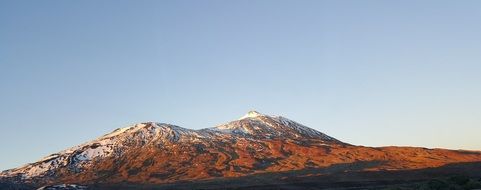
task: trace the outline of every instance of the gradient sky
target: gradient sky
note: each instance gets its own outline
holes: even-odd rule
[[[282,115],[349,143],[372,146],[399,145],[481,150],[481,1],[281,1],[223,1],[10,1],[2,0],[0,6],[0,170],[19,166],[39,159],[44,156],[98,137],[117,128],[144,121],[155,121],[169,123],[192,129],[211,127],[240,117],[250,110],[273,115]]]

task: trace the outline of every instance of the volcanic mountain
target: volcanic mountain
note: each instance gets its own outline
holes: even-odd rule
[[[462,163],[481,162],[481,152],[410,147],[372,147],[356,146],[343,142],[318,131],[281,116],[271,116],[252,111],[238,120],[211,128],[192,130],[169,124],[152,122],[142,123],[118,129],[97,139],[48,156],[34,163],[0,173],[0,180],[5,187],[26,188],[36,188],[47,185],[70,184],[93,187],[106,187],[110,185],[125,185],[122,187],[175,187],[175,184],[242,179],[249,183],[268,184],[281,184],[302,176],[322,176],[338,172],[408,171],[433,168]],[[227,182],[223,181],[223,188]]]

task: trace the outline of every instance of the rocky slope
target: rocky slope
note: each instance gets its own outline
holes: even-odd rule
[[[353,164],[357,166],[347,170],[373,171],[419,169],[442,166],[446,164],[481,161],[481,152],[403,147],[384,147],[376,148],[350,145],[320,132],[283,117],[265,115],[252,111],[240,119],[220,126],[198,130],[192,130],[168,124],[148,122],[118,129],[97,139],[46,157],[37,162],[0,173],[1,180],[16,184],[26,184],[36,187],[59,184],[78,184],[82,185],[127,183],[132,184],[162,184],[183,181],[193,181],[246,176],[256,174],[303,170],[329,167],[338,164]]]

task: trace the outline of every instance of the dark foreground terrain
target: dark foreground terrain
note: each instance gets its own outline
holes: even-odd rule
[[[236,178],[228,178],[193,182],[191,181],[184,181],[176,183],[160,185],[132,184],[125,183],[115,184],[94,184],[89,186],[88,189],[154,189],[208,189],[212,190],[219,189],[254,189],[258,190],[281,189],[390,189],[419,189],[434,190],[481,189],[481,162],[470,163],[450,164],[445,166],[434,168],[399,171],[360,171],[368,167],[373,163],[353,164],[342,164],[320,169],[309,169],[298,171],[259,174]],[[15,189],[15,187],[3,183],[2,189]],[[26,186],[17,186],[18,189],[30,189]]]
[[[317,169],[277,173],[259,174],[250,176],[231,179],[212,180],[197,182],[183,182],[172,184],[151,186],[147,185],[123,184],[113,185],[95,185],[90,188],[97,189],[243,189],[256,189],[260,190],[277,189],[379,189],[481,189],[481,162],[452,164],[436,168],[399,171],[355,171],[365,169],[357,164],[342,164],[322,169]],[[369,163],[366,163],[365,167],[369,167]]]

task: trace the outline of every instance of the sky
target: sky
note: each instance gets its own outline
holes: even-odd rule
[[[481,1],[413,1],[374,1],[269,0],[255,1],[194,0],[136,1],[113,0],[97,1],[14,1],[2,0],[0,7],[0,170],[17,167],[70,147],[96,138],[117,128],[141,122],[154,121],[173,124],[192,129],[211,127],[239,118],[252,109],[268,115],[282,115],[348,143],[369,146],[382,146],[395,145],[481,150]]]

